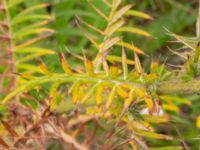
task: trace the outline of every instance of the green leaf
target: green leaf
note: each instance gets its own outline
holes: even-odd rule
[[[110,109],[109,108],[111,105],[114,99],[116,94],[116,90],[117,86],[113,86],[115,87],[112,87],[112,89],[106,103],[106,107],[105,105],[106,109]]]
[[[117,29],[117,32],[125,32],[132,33],[145,36],[148,37],[152,36],[147,32],[141,29],[133,27],[121,27]]]
[[[42,9],[48,6],[50,4],[45,3],[41,4],[40,4],[29,7],[26,9],[22,11],[16,16],[11,20],[15,22],[15,20],[17,20],[21,18],[25,17],[30,13],[37,10]]]
[[[127,79],[128,71],[128,67],[126,62],[127,60],[126,53],[124,48],[122,48],[122,63],[123,77],[125,81]]]
[[[19,23],[23,23],[23,22],[31,20],[31,21],[34,20],[40,20],[40,19],[44,20],[42,19],[47,20],[51,20],[52,18],[52,16],[39,14],[30,14],[32,15],[28,15],[20,18],[12,19],[11,21],[11,25],[12,27],[19,24]]]
[[[114,62],[118,62],[122,63],[122,58],[118,56],[111,55],[107,55],[106,58],[108,61],[112,62],[116,63]],[[133,65],[134,63],[134,61],[129,59],[126,59],[126,63],[129,65]]]
[[[23,54],[30,53],[41,53],[50,54],[54,54],[56,53],[52,50],[46,48],[34,47],[24,47],[22,48],[17,48],[15,49],[15,53]]]
[[[134,45],[132,44],[130,44],[126,42],[121,41],[117,43],[117,45],[122,46],[131,50],[135,52],[140,54],[144,54],[144,52],[140,49]]]
[[[126,12],[126,15],[129,15],[139,17],[145,19],[153,19],[151,16],[143,12],[134,10],[130,10]]]
[[[135,129],[134,127],[133,132],[134,132],[135,130],[136,134],[141,135],[145,137],[147,137],[155,139],[160,139],[169,140],[173,140],[174,138],[170,136],[162,134],[160,134],[152,132],[139,129]]]
[[[113,24],[115,22],[125,14],[132,6],[133,5],[127,5],[123,7],[115,13],[114,14],[111,19],[110,18],[109,24]]]
[[[140,62],[138,55],[135,53],[134,54],[135,58],[134,56],[135,60],[134,58],[135,62],[135,68],[137,72],[143,75],[144,74],[141,63]]]

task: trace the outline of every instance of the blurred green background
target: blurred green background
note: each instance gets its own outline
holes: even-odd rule
[[[124,0],[125,3],[131,3],[134,5],[133,9],[139,10],[149,14],[155,19],[151,21],[148,21],[131,17],[128,23],[131,26],[135,26],[145,30],[151,34],[154,38],[147,38],[140,36],[127,34],[122,36],[129,42],[133,42],[136,46],[140,48],[147,53],[150,57],[143,60],[148,64],[150,58],[155,58],[164,61],[170,54],[167,47],[173,45],[169,42],[170,37],[167,33],[166,29],[178,34],[182,35],[191,36],[195,36],[195,23],[197,15],[198,4],[197,0],[131,0]],[[105,26],[105,22],[93,9],[88,3],[87,0],[36,0],[32,1],[26,1],[27,7],[40,2],[46,2],[50,4],[46,11],[51,14],[56,18],[50,25],[56,32],[53,37],[46,41],[45,45],[52,48],[57,51],[65,51],[67,46],[71,51],[78,53],[82,53],[81,48],[91,48],[86,52],[92,56],[96,51],[91,49],[93,48],[80,30],[76,25],[75,21],[77,16],[82,18],[86,21],[101,29]],[[109,10],[103,5],[101,0],[93,0],[93,3],[101,10],[106,13]],[[52,68],[57,68],[56,64],[54,67]],[[44,42],[41,43],[44,45]]]

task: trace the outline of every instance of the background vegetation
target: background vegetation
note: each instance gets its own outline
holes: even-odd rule
[[[199,48],[197,44],[199,40],[198,0],[146,0],[58,0],[1,0],[0,6],[1,16],[0,28],[1,32],[0,40],[1,44],[0,63],[1,98],[0,109],[1,116],[0,137],[0,148],[20,149],[24,148],[35,149],[139,149],[200,149],[199,132],[200,122],[197,118],[200,114],[199,91]],[[130,5],[132,10],[141,12],[129,15],[115,11]],[[124,21],[122,27],[116,31],[112,28]],[[106,20],[102,13],[108,16],[115,14],[113,18]],[[153,86],[160,83],[159,89],[153,90]],[[154,115],[160,112],[160,108],[164,115]],[[122,39],[130,45],[120,43]],[[129,87],[129,83],[134,83],[135,85]],[[106,60],[102,59],[104,55],[107,55]],[[146,115],[146,107],[150,111]],[[171,86],[165,84],[170,81]],[[133,99],[138,99],[134,104]],[[142,85],[141,89],[136,85]],[[96,47],[94,40],[98,43]],[[119,1],[119,6],[115,6]],[[100,80],[104,84],[99,84]],[[181,83],[175,82],[181,80]]]

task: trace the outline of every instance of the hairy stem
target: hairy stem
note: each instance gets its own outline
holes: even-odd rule
[[[156,92],[159,94],[176,94],[185,95],[196,94],[200,94],[200,80],[192,80],[187,82],[176,80],[178,81],[166,81],[158,83],[155,87],[156,88]]]
[[[15,84],[15,75],[14,77],[13,72],[15,72],[14,57],[14,45],[12,37],[12,32],[10,20],[10,16],[9,11],[7,6],[7,2],[8,1],[4,0],[2,2],[2,6],[4,9],[5,17],[4,21],[5,19],[5,27],[8,29],[4,31],[6,32],[4,33],[3,33],[7,41],[7,48],[6,46],[5,51],[4,53],[10,56],[8,58],[7,68],[4,72],[5,76],[6,74],[9,82],[8,83],[8,84],[5,89],[3,88],[2,88],[2,92],[3,90],[5,94],[6,93],[10,92],[13,88],[14,90]],[[2,87],[3,87],[3,85],[1,85]],[[8,74],[10,75],[7,75]]]

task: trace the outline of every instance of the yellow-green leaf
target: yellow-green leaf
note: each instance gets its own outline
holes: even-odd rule
[[[141,63],[140,62],[138,55],[135,53],[134,54],[135,58],[134,56],[135,60],[134,58],[135,62],[135,68],[137,72],[143,75],[144,74]]]
[[[102,104],[102,100],[103,96],[104,87],[102,83],[100,83],[98,87],[96,89],[96,102],[97,106],[100,106]]]
[[[122,46],[131,50],[139,54],[144,54],[144,52],[140,49],[139,48],[132,44],[127,43],[122,41],[121,41],[117,43],[117,45]]]
[[[143,12],[138,11],[134,10],[130,10],[126,12],[126,15],[129,15],[139,17],[145,19],[153,19],[151,16]]]
[[[143,130],[134,128],[133,131],[134,132],[135,130],[136,134],[141,135],[145,137],[147,137],[157,139],[171,140],[175,139],[171,136],[165,135],[164,134],[160,134],[156,133]]]
[[[48,69],[45,63],[41,62],[39,66],[41,70],[42,70],[45,75],[51,76],[52,74]]]
[[[70,74],[69,75],[73,74],[73,73],[68,63],[67,64],[67,60],[65,58],[64,54],[60,53],[59,54],[61,65],[66,74]]]
[[[125,49],[122,47],[122,62],[123,76],[124,80],[128,79],[127,78],[128,72],[128,67],[126,62],[127,60]]]
[[[115,13],[113,15],[109,23],[111,24],[115,22],[123,16],[132,6],[133,5],[127,5],[123,7]]]
[[[111,91],[106,103],[106,109],[110,109],[109,108],[111,105],[115,97],[116,91],[116,87],[118,86],[114,86]]]
[[[111,62],[122,62],[122,61],[121,57],[117,56],[109,55],[107,55],[106,59]],[[133,65],[134,63],[134,61],[129,59],[126,59],[126,63],[129,65]]]
[[[100,45],[99,46],[100,51],[101,49],[101,52],[103,52],[110,48],[122,39],[118,37],[113,37],[115,38],[109,39],[107,40]]]
[[[163,106],[163,109],[176,112],[178,113],[180,111],[179,107],[176,106],[171,104],[163,104],[162,108]]]
[[[120,20],[118,21],[112,25],[107,28],[105,32],[105,35],[109,37],[110,36],[124,24],[126,22],[124,20]]]
[[[147,32],[141,29],[133,27],[121,27],[117,29],[117,32],[123,32],[134,33],[140,35],[147,36],[145,37],[150,37],[151,35]]]

